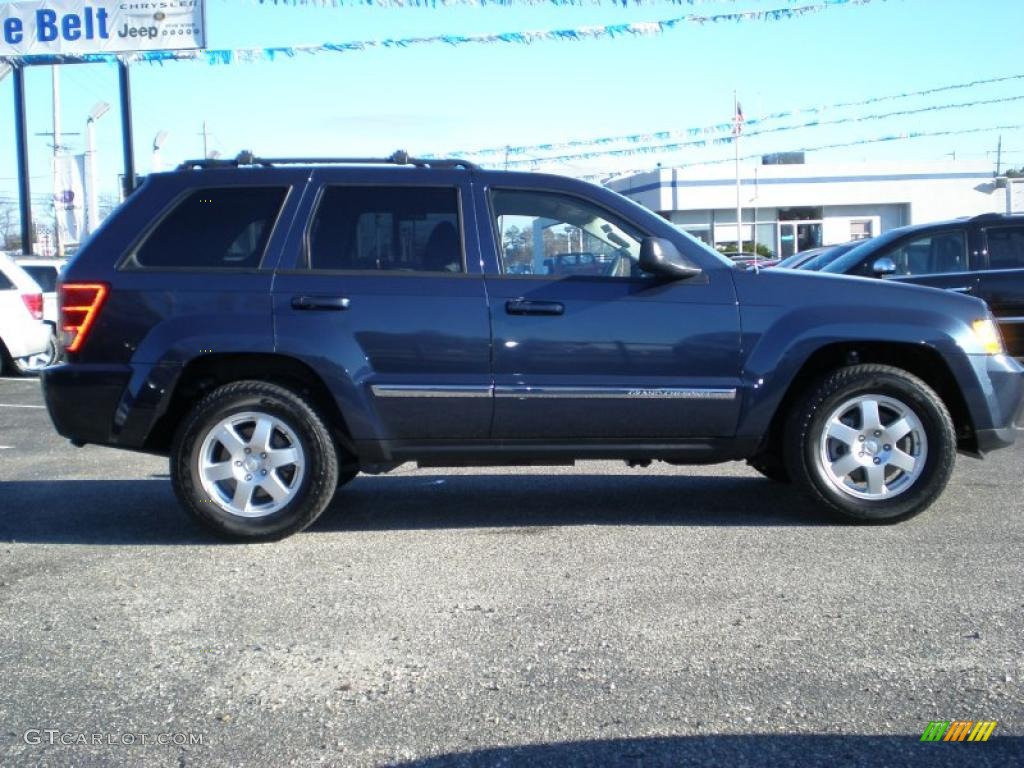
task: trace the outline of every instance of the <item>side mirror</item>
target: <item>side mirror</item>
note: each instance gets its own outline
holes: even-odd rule
[[[643,271],[672,279],[679,279],[690,278],[700,274],[702,270],[684,258],[673,242],[664,238],[652,237],[645,237],[641,242],[639,257],[639,266]]]
[[[872,272],[877,277],[885,277],[896,273],[896,266],[893,260],[890,257],[884,256],[877,259],[872,266]]]

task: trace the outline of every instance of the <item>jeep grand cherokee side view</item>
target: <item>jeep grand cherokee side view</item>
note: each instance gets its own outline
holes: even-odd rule
[[[794,482],[841,517],[864,522],[898,521],[924,510],[944,489],[958,451],[978,456],[1013,443],[1020,412],[1024,369],[1004,353],[999,332],[984,303],[972,297],[876,280],[779,270],[743,271],[657,216],[607,189],[550,175],[486,171],[461,161],[417,161],[400,153],[389,160],[205,160],[148,178],[67,266],[60,289],[65,362],[43,372],[47,408],[58,431],[78,445],[92,443],[169,456],[173,486],[182,504],[199,522],[218,534],[243,539],[275,539],[305,528],[358,471],[378,473],[412,460],[423,466],[569,464],[578,459],[663,460],[677,465],[744,459],[773,480]]]

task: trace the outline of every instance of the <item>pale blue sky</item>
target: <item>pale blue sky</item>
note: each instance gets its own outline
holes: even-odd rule
[[[264,155],[381,155],[402,147],[414,153],[440,154],[455,149],[526,144],[681,129],[729,121],[736,88],[748,119],[774,112],[851,101],[1024,72],[1016,41],[1024,16],[1021,0],[877,0],[787,20],[682,26],[661,36],[592,41],[421,47],[307,56],[264,63],[217,66],[190,62],[132,66],[137,164],[140,174],[149,170],[151,140],[160,129],[170,132],[163,152],[165,166],[202,154],[201,123],[208,121],[212,147],[229,157],[244,147]],[[609,5],[405,8],[272,6],[244,0],[208,0],[208,44],[214,48],[253,47],[449,34],[479,34],[666,19],[689,14],[789,8],[817,1],[740,0],[682,5],[656,3],[624,8]],[[939,131],[1024,123],[1024,100],[852,124],[785,132],[744,140],[743,152],[780,151],[915,131]],[[62,66],[64,129],[82,132],[89,107],[103,99],[115,106],[98,124],[102,187],[114,191],[121,166],[116,70],[111,64]],[[976,134],[885,143],[811,153],[807,161],[943,161],[951,157],[993,167],[998,131]],[[1024,79],[999,84],[829,112],[826,119],[1024,94]],[[0,82],[0,199],[12,198],[16,190],[11,77]],[[732,148],[718,146],[665,155],[576,163],[576,171],[638,168],[732,157]],[[30,132],[51,130],[49,68],[37,67],[27,72]],[[49,193],[47,138],[30,137],[34,196]],[[1002,131],[1006,162],[1024,166],[1024,129]],[[81,136],[65,140],[75,151],[81,151]]]

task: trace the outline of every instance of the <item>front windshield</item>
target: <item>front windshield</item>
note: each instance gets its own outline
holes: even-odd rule
[[[784,259],[776,265],[776,268],[780,268],[795,269],[813,260],[830,249],[827,247],[823,248],[816,248],[798,252]]]

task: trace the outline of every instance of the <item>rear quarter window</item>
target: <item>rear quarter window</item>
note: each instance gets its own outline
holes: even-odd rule
[[[269,239],[287,193],[287,187],[224,187],[198,190],[181,199],[150,233],[130,257],[129,266],[137,268],[235,269],[254,269],[260,266]]]
[[[986,230],[989,256],[988,268],[992,270],[1013,269],[1024,269],[1024,227],[999,227]]]
[[[23,269],[37,282],[44,293],[55,292],[59,271],[56,267],[41,265],[23,265]]]
[[[11,290],[15,287],[13,283],[0,271],[0,290]]]

